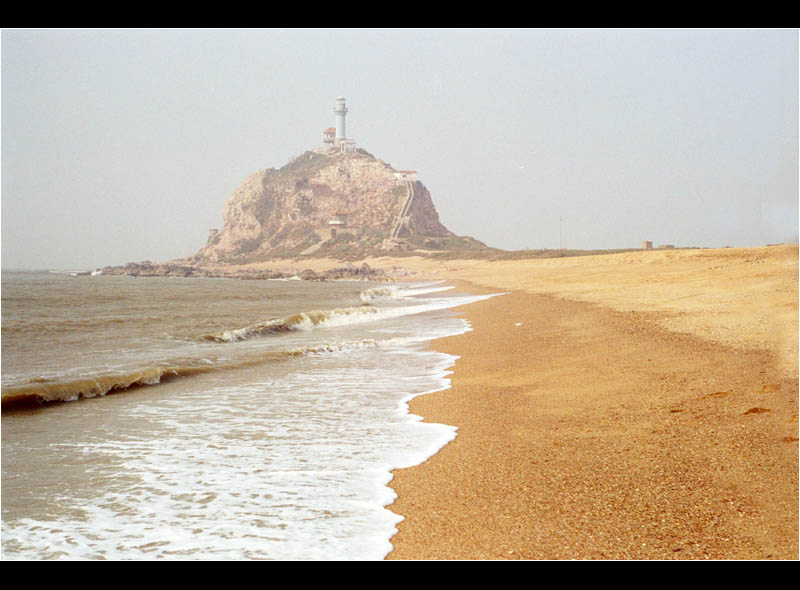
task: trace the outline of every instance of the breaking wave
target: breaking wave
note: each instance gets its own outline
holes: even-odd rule
[[[235,342],[263,336],[277,335],[300,330],[309,330],[320,325],[338,325],[372,319],[370,316],[381,313],[379,309],[365,306],[324,311],[311,311],[294,314],[285,318],[275,319],[245,327],[202,336],[203,340],[220,343]]]
[[[2,399],[2,409],[35,405],[51,402],[63,402],[106,395],[111,392],[126,390],[141,386],[154,385],[172,377],[186,376],[211,371],[212,366],[188,365],[173,365],[169,366],[153,366],[125,373],[105,374],[72,379],[46,379],[40,378],[32,379],[27,383],[3,388]]]
[[[360,294],[361,300],[368,303],[376,300],[385,299],[400,299],[450,290],[454,288],[453,286],[447,286],[433,287],[432,285],[440,283],[434,283],[425,285],[413,287],[390,286],[370,288]]]

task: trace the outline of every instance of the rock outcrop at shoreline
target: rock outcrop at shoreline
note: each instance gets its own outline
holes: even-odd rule
[[[294,269],[224,269],[217,268],[211,269],[181,262],[155,263],[148,261],[129,263],[123,266],[105,267],[97,274],[110,275],[122,275],[136,277],[189,277],[222,278],[253,280],[278,279],[310,280],[315,281],[350,280],[389,281],[395,278],[383,270],[370,267],[366,262],[358,266],[348,265],[320,272],[309,269],[298,271]]]

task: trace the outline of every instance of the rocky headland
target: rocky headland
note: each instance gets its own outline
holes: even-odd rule
[[[327,153],[311,149],[278,169],[271,168],[253,173],[231,194],[223,208],[223,228],[210,230],[207,243],[195,254],[186,258],[162,263],[144,261],[103,268],[101,273],[140,276],[220,277],[258,279],[290,278],[297,277],[309,280],[361,279],[386,280],[393,278],[392,273],[351,261],[361,261],[367,257],[452,252],[488,252],[493,250],[474,238],[457,236],[442,224],[428,189],[408,171],[399,171],[364,150]],[[343,261],[339,267],[322,271],[304,267],[303,259],[326,258]],[[286,268],[253,269],[245,267],[268,260],[287,260]]]

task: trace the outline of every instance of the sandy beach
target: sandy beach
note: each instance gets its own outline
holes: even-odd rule
[[[410,280],[439,279],[472,293],[505,293],[460,309],[473,331],[434,343],[434,349],[457,355],[450,389],[413,399],[409,410],[427,421],[458,426],[457,438],[420,466],[395,471],[391,486],[399,496],[389,508],[402,517],[389,559],[798,559],[798,246],[780,245],[749,248],[655,250],[556,258],[517,260],[452,260],[412,257],[366,259],[372,267],[399,270]],[[303,259],[293,265],[322,271],[342,265],[342,261]],[[261,263],[264,268],[288,266],[286,260]]]
[[[507,293],[462,309],[474,331],[434,343],[436,349],[457,355],[451,389],[412,400],[411,411],[428,421],[457,425],[458,437],[424,464],[395,472],[391,486],[399,496],[390,509],[403,516],[389,559],[798,559],[798,513],[797,246],[741,249],[659,251],[573,258],[505,262],[405,260],[420,276],[444,278],[467,290]]]

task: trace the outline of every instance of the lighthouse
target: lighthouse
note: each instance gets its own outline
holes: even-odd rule
[[[336,104],[333,111],[336,116],[336,133],[334,145],[338,146],[341,142],[341,141],[346,139],[345,126],[345,118],[348,111],[345,97],[340,96],[336,98]]]
[[[356,150],[356,140],[346,138],[345,123],[345,118],[348,111],[345,97],[336,97],[336,102],[333,111],[336,117],[335,127],[326,128],[323,132],[323,148],[318,149],[318,153],[323,153],[329,155],[336,153],[352,152]]]

